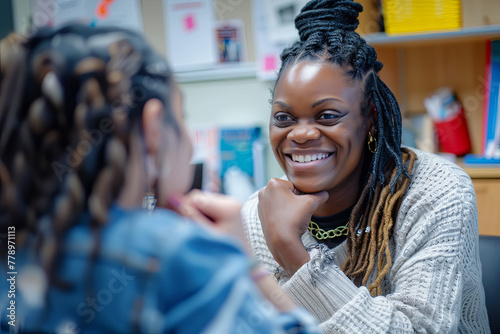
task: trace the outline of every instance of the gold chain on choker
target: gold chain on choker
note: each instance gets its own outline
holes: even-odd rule
[[[308,228],[312,236],[319,240],[321,240],[338,237],[343,235],[347,235],[348,233],[348,228],[349,222],[345,225],[344,226],[340,226],[332,230],[326,231],[320,228],[319,227],[315,222],[311,221]]]

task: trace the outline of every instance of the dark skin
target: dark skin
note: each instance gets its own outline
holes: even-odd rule
[[[258,210],[266,242],[277,263],[291,276],[311,258],[299,238],[306,232],[312,215],[323,216],[333,215],[354,205],[358,198],[363,167],[367,151],[368,131],[374,135],[376,115],[374,111],[367,117],[362,114],[361,105],[363,94],[360,83],[348,80],[345,74],[346,70],[336,65],[325,63],[300,62],[291,66],[282,75],[275,88],[270,123],[270,142],[278,162],[289,180],[273,179],[259,193],[259,203]]]

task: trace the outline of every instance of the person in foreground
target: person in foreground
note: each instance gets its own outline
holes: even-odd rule
[[[478,226],[475,193],[470,179],[461,168],[434,155],[401,146],[401,114],[395,97],[377,74],[382,68],[375,51],[355,31],[362,6],[352,1],[314,0],[305,5],[294,21],[301,39],[281,53],[282,64],[273,92],[269,136],[275,156],[287,178],[271,179],[268,184],[245,203],[242,212],[246,230],[253,251],[292,299],[312,313],[321,324],[320,328],[326,333],[488,333],[489,329],[478,249]]]
[[[193,192],[184,197],[191,184],[192,174],[189,164],[192,148],[182,117],[181,94],[165,61],[146,45],[142,36],[125,30],[68,25],[59,29],[43,28],[26,40],[12,34],[1,42],[0,149],[0,226],[5,239],[2,243],[1,328],[18,332],[87,333],[318,333],[318,324],[309,314],[295,305],[261,266],[251,266],[238,203],[221,195]],[[141,208],[144,194],[152,191],[157,195],[159,206],[167,206],[187,217],[167,209],[158,208],[151,212]]]

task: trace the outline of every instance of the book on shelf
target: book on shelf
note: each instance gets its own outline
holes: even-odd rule
[[[499,105],[500,101],[499,97],[500,91],[500,40],[488,41],[486,50],[487,54],[486,67],[484,94],[483,140],[483,153],[486,158],[498,158],[500,147],[500,124]]]
[[[500,167],[500,40],[490,40],[486,42],[486,52],[483,101],[483,113],[481,137],[481,154],[469,154],[464,157],[464,164],[469,165],[482,165],[494,167]]]
[[[463,157],[463,162],[465,166],[470,166],[475,165],[473,166],[481,165],[489,167],[500,167],[500,159],[491,158],[487,158],[483,155],[473,154],[468,154]]]
[[[491,75],[491,40],[486,40],[485,61],[485,69],[483,89],[483,117],[482,121],[481,142],[481,153],[484,154],[486,146],[486,139],[488,116],[489,101],[490,95]]]

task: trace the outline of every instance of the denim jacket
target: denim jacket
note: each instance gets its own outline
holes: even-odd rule
[[[168,210],[156,209],[151,216],[144,210],[127,210],[114,206],[110,212],[108,224],[101,229],[98,256],[92,258],[95,237],[85,216],[67,233],[62,246],[62,256],[58,271],[58,278],[66,284],[61,288],[45,284],[47,280],[36,259],[41,255],[26,247],[16,250],[15,298],[3,292],[12,287],[9,275],[2,280],[1,317],[2,331],[70,333],[237,333],[318,333],[317,324],[309,314],[298,308],[286,313],[280,313],[267,301],[263,298],[249,276],[249,262],[237,243],[229,238],[206,229]],[[12,311],[7,308],[15,301],[14,322],[12,322]],[[3,275],[8,272],[5,267]]]

